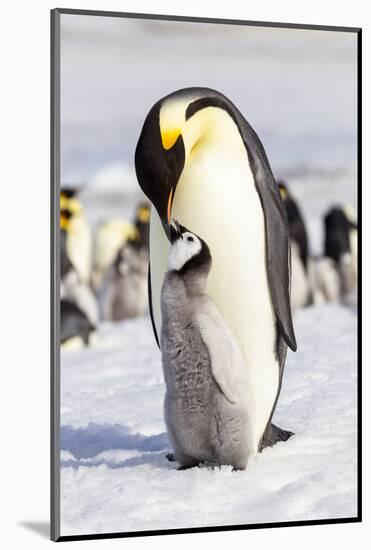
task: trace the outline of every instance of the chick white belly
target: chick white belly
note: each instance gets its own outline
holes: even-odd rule
[[[213,261],[208,282],[208,292],[239,344],[246,363],[249,387],[247,408],[249,412],[252,450],[257,453],[260,439],[267,424],[277,394],[279,379],[279,369],[274,350],[276,337],[275,322],[266,272],[264,216],[247,158],[237,158],[223,163],[219,155],[210,153],[193,162],[184,169],[176,189],[172,210],[172,217],[203,238],[210,248]],[[157,220],[151,220],[151,264],[154,314],[157,330],[159,335],[161,319],[159,294],[166,265],[168,245],[156,213]],[[166,250],[160,254],[159,246]]]

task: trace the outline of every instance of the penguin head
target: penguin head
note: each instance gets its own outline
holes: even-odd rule
[[[170,237],[169,228],[171,216],[171,208],[175,189],[183,169],[185,161],[185,151],[183,139],[180,133],[173,132],[173,139],[167,138],[161,133],[160,116],[162,105],[161,101],[153,106],[146,118],[138,142],[135,153],[135,164],[137,179],[142,190],[156,208],[168,239]]]
[[[181,225],[176,221],[172,220],[169,227],[170,239],[171,246],[169,256],[168,266],[170,271],[176,271],[182,274],[197,269],[206,270],[207,274],[211,266],[211,256],[209,248],[205,242],[198,236],[190,231],[185,227]]]
[[[82,211],[82,206],[80,202],[76,196],[78,190],[67,188],[63,188],[60,193],[60,208],[61,212],[64,211],[70,213],[70,217],[80,214]]]
[[[61,209],[60,212],[60,229],[67,232],[70,226],[70,220],[72,216],[72,213],[67,209]]]
[[[170,239],[171,210],[177,184],[185,165],[190,159],[195,150],[214,136],[216,131],[220,131],[225,139],[227,148],[231,138],[225,135],[225,124],[231,123],[233,105],[223,94],[208,88],[195,87],[179,90],[163,98],[153,106],[146,118],[138,141],[135,153],[135,165],[138,182],[142,190],[155,207],[163,225],[166,235]],[[235,132],[239,139],[242,145],[239,133]]]
[[[351,227],[351,224],[344,210],[341,206],[334,206],[325,214],[324,218],[325,230],[335,230],[342,231],[345,233],[347,233]]]
[[[67,198],[69,199],[75,197],[78,193],[78,188],[74,187],[63,186],[60,193],[61,195],[61,197]]]
[[[150,208],[148,204],[146,203],[141,203],[137,206],[136,213],[136,223],[147,224],[149,223],[150,219]]]

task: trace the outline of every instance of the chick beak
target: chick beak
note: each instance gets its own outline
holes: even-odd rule
[[[178,222],[175,220],[171,220],[170,224],[169,225],[169,239],[171,244],[172,244],[177,240],[182,237],[181,231]]]

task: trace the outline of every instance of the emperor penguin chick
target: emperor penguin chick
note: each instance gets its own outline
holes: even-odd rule
[[[175,221],[170,226],[170,250],[167,271],[164,278],[161,295],[162,326],[161,335],[162,362],[166,388],[164,412],[170,441],[174,451],[174,458],[180,465],[180,470],[195,466],[202,462],[230,465],[235,469],[245,469],[253,447],[249,422],[248,408],[250,391],[243,357],[236,340],[211,299],[205,291],[211,264],[211,256],[207,244],[200,238]]]

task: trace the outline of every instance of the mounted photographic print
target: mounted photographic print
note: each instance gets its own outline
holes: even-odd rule
[[[360,374],[358,239],[360,232],[360,29],[56,9],[52,14],[52,539],[62,540],[360,521]]]

